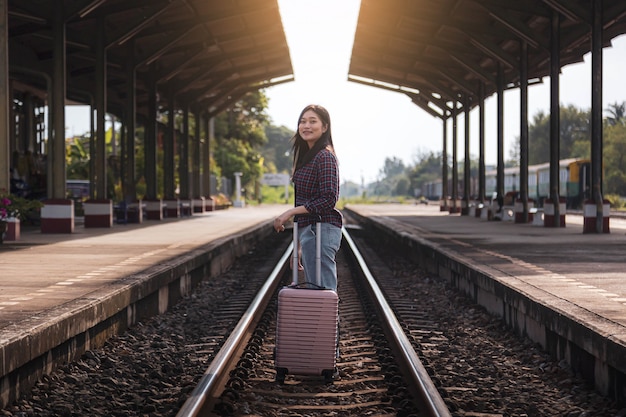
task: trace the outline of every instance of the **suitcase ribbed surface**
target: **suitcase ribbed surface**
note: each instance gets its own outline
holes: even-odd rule
[[[336,291],[289,288],[282,288],[278,296],[278,309],[276,333],[276,355],[275,364],[277,368],[285,368],[289,374],[314,375],[321,375],[323,371],[333,370],[335,366],[337,338],[338,299]]]

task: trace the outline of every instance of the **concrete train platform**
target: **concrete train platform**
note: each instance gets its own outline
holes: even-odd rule
[[[180,298],[189,294],[196,282],[219,273],[258,241],[272,232],[273,218],[289,206],[269,205],[209,212],[188,217],[101,228],[76,227],[73,234],[43,234],[39,231],[22,230],[21,240],[0,245],[0,406],[6,405],[40,378],[43,370],[50,373],[57,364],[72,360],[146,317],[163,312]],[[440,212],[438,206],[384,204],[380,205],[349,205],[343,212],[374,226],[395,242],[409,249],[409,256],[421,257],[428,269],[448,280],[495,314],[499,315],[522,334],[535,340],[556,356],[565,359],[594,382],[601,392],[617,397],[626,397],[626,233],[626,219],[611,219],[611,234],[582,234],[583,216],[567,216],[567,228],[550,228],[491,221]]]
[[[0,247],[0,406],[4,406],[19,396],[19,391],[28,389],[42,374],[42,368],[51,371],[56,365],[76,359],[85,351],[100,345],[110,336],[122,331],[145,317],[164,312],[180,298],[190,293],[194,285],[201,280],[218,274],[265,237],[274,232],[272,226],[274,218],[289,206],[283,205],[266,205],[207,212],[188,217],[114,226],[110,228],[88,228],[77,226],[72,234],[44,234],[37,230],[22,230],[19,241],[5,241]]]
[[[534,340],[559,359],[564,359],[605,395],[626,401],[626,218],[610,218],[610,234],[583,234],[583,216],[566,215],[566,227],[557,228],[482,219],[439,211],[439,206],[382,204],[377,205],[349,205],[343,212],[384,234],[432,273],[439,275],[494,314],[499,316],[521,335]]]

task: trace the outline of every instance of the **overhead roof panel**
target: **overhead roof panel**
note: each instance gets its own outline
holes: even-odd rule
[[[502,68],[505,84],[514,85],[519,82],[519,58],[522,41],[529,45],[529,78],[547,77],[550,72],[550,32],[553,13],[560,14],[561,66],[581,61],[591,48],[591,2],[587,0],[405,0],[362,0],[357,25],[349,70],[349,78],[364,84],[363,78],[371,79],[372,85],[395,84],[399,88],[419,89],[423,99],[436,105],[430,99],[433,95],[448,100],[468,100],[471,106],[476,105],[482,84],[487,96],[495,92],[498,70]],[[605,1],[603,5],[604,45],[609,45],[611,39],[626,32],[626,1]]]
[[[241,90],[267,84],[280,77],[283,81],[293,79],[293,69],[278,7],[277,0],[98,0],[87,1],[67,0],[9,0],[9,36],[11,56],[12,77],[31,84],[45,96],[46,92],[45,72],[51,67],[53,41],[52,26],[56,11],[62,9],[66,24],[68,78],[67,83],[68,97],[74,100],[88,102],[95,85],[96,46],[97,34],[103,28],[107,50],[108,112],[121,113],[126,103],[127,87],[126,82],[130,69],[136,69],[138,112],[146,112],[147,95],[155,83],[162,99],[173,96],[179,101],[202,97],[212,97],[217,102],[222,94],[230,96],[222,85],[227,81],[231,83],[241,82]],[[43,76],[36,76],[38,70]],[[210,101],[202,104],[210,106]]]

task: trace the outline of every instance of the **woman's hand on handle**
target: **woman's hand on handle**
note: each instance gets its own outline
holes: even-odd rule
[[[285,230],[285,226],[284,225],[292,216],[300,214],[307,214],[308,212],[304,206],[298,206],[293,208],[286,211],[277,217],[275,218],[273,226],[276,232],[281,232]]]
[[[273,226],[276,232],[283,232],[285,229],[284,222],[287,221],[283,219],[282,215],[276,218],[275,218]]]

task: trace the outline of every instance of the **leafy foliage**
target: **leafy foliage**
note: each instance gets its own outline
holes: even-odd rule
[[[603,153],[604,157],[605,179],[606,191],[624,196],[626,196],[626,123],[622,122],[614,124],[608,124],[605,129],[605,140]]]
[[[294,198],[294,193],[293,186],[289,186],[288,191],[288,196],[285,195],[285,187],[275,186],[262,185],[260,189],[261,197],[262,195],[261,201],[262,203],[273,204],[293,204]]]
[[[405,168],[396,158],[385,160],[379,180],[368,188],[368,194],[379,196],[410,195],[413,189],[421,189],[422,185],[441,178],[441,154],[430,152],[418,154],[413,165]],[[607,115],[604,121],[603,138],[603,156],[604,194],[626,196],[626,102],[621,104],[612,103],[606,111]],[[589,158],[591,150],[590,111],[582,110],[571,105],[560,109],[560,132],[559,155],[561,159],[570,158]],[[533,117],[529,127],[529,164],[548,163],[550,154],[550,116],[543,112],[539,112]],[[506,165],[515,166],[519,164],[519,136],[511,154],[511,158]],[[477,178],[478,160],[471,160],[471,177]],[[460,178],[462,178],[464,160],[460,160],[458,167]],[[403,175],[410,179],[410,186],[406,187],[402,179]]]
[[[261,150],[264,160],[265,166],[268,172],[275,173],[290,173],[292,168],[291,144],[290,140],[293,136],[295,132],[284,126],[279,127],[272,125],[267,125],[265,131],[268,142]]]
[[[22,197],[9,193],[4,189],[0,191],[0,220],[5,220],[9,217],[14,217],[18,218],[22,221],[26,221],[32,214],[40,209],[43,205],[42,201]]]
[[[268,141],[265,131],[265,127],[269,122],[269,117],[266,112],[267,104],[267,98],[263,92],[259,91],[247,95],[230,109],[217,116],[215,122],[215,143],[213,143],[213,153],[216,164],[220,167],[221,175],[232,180],[235,172],[241,172],[242,187],[246,196],[252,196],[256,194],[258,182],[263,172],[264,157],[259,151]]]
[[[560,134],[559,153],[561,159],[576,157],[589,157],[590,139],[590,112],[581,110],[572,105],[565,107],[561,107],[559,128]],[[548,162],[550,157],[550,115],[540,111],[534,116],[532,121],[529,126],[529,163],[530,165]],[[514,148],[519,150],[519,138],[518,136]]]

